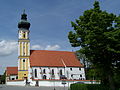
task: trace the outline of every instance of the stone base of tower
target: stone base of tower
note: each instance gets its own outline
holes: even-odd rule
[[[27,79],[28,77],[28,71],[18,71],[18,78],[19,80],[23,79]]]

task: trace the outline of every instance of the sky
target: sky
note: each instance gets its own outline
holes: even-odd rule
[[[29,22],[31,23],[30,32],[30,39],[31,49],[40,50],[45,50],[72,51],[79,49],[80,48],[75,48],[71,47],[71,46],[68,39],[68,32],[74,29],[71,26],[71,21],[75,21],[75,19],[78,19],[83,13],[86,10],[93,8],[93,4],[95,0],[0,0],[0,74],[3,74],[6,67],[9,66],[17,66],[17,60],[18,56],[17,52],[18,38],[18,29],[17,25],[20,20],[22,14],[24,9],[26,10],[27,17]],[[100,6],[102,10],[105,10],[110,13],[115,13],[113,14],[119,15],[120,13],[120,0],[97,0],[100,2]]]

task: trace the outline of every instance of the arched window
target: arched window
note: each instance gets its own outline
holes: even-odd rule
[[[23,70],[25,70],[25,60],[23,60]]]
[[[46,73],[45,69],[43,69],[43,73]]]
[[[37,69],[35,69],[35,76],[37,79]]]
[[[73,79],[73,74],[71,76]]]
[[[81,68],[78,69],[81,71]]]
[[[24,42],[23,49],[23,55],[25,55],[25,44]]]
[[[60,75],[62,75],[62,70],[60,70]]]
[[[81,77],[82,77],[81,73],[80,76]]]
[[[23,38],[25,38],[25,31],[23,34]]]
[[[54,75],[54,69],[52,69],[52,75]]]
[[[22,61],[25,62],[25,60]]]
[[[46,75],[43,75],[43,79],[46,79],[47,78]]]

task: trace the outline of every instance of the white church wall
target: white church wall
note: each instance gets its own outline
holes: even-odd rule
[[[85,80],[85,73],[84,68],[75,67],[71,67],[69,68],[68,69],[68,70],[70,74],[68,75],[70,75],[70,79]]]
[[[50,79],[59,79],[59,73],[58,75],[59,72],[57,67],[50,67],[50,71],[48,72],[50,72],[49,76],[50,74]],[[53,76],[52,74],[52,69],[54,72]]]
[[[85,80],[85,73],[84,68],[74,67],[64,67],[66,68],[62,67],[32,67],[31,70],[32,75],[33,79],[45,79],[45,78],[42,77],[45,76],[46,76],[46,79],[55,79],[60,79],[60,70],[62,70],[62,75],[64,75],[68,78],[66,79],[80,80]],[[37,71],[37,77],[35,77],[35,68]],[[52,78],[52,68],[54,71],[54,75]],[[45,73],[44,71],[45,69]]]
[[[16,80],[17,79],[17,75],[12,75],[8,78],[11,80]]]

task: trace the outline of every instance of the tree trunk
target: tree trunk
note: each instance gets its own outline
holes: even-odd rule
[[[113,79],[111,75],[111,74],[108,75],[109,81],[109,87],[112,89],[110,90],[115,90],[115,87]]]

